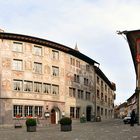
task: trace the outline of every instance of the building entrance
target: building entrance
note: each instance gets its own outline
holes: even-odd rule
[[[91,121],[91,111],[92,109],[89,105],[86,109],[86,115],[87,121]]]

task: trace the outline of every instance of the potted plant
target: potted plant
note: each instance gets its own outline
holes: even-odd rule
[[[61,129],[61,131],[71,131],[72,129],[72,122],[71,118],[67,117],[64,117],[60,119]]]
[[[80,123],[85,123],[86,121],[86,117],[82,116],[80,118]]]
[[[37,127],[36,119],[32,118],[27,118],[26,122],[27,132],[36,132],[36,125]]]

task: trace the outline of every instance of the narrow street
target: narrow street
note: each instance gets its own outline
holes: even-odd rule
[[[133,127],[132,127],[128,124],[123,124],[122,120],[117,119],[113,119],[113,120],[104,121],[100,122],[84,123],[77,123],[73,124],[73,128],[71,132],[62,132],[60,131],[60,127],[59,125],[55,125],[43,127],[39,127],[37,128],[37,132],[26,132],[26,127],[21,128],[17,129],[13,128],[0,128],[0,140],[15,140],[13,139],[20,140],[140,140],[140,126],[137,125],[137,124]]]

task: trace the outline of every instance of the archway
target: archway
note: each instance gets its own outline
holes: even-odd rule
[[[52,109],[51,112],[51,124],[57,124],[60,118],[60,112],[59,108],[56,107]]]

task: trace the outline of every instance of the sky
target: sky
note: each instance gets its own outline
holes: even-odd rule
[[[9,32],[22,34],[29,35],[42,38],[56,42],[67,46],[71,48],[75,48],[76,42],[80,52],[88,56],[99,63],[100,63],[100,68],[108,78],[112,82],[116,83],[116,97],[115,104],[120,104],[127,100],[135,91],[135,71],[129,47],[127,41],[123,36],[117,34],[116,31],[133,30],[140,29],[140,20],[139,16],[140,12],[140,0],[0,0],[0,28],[5,30],[5,32]]]

